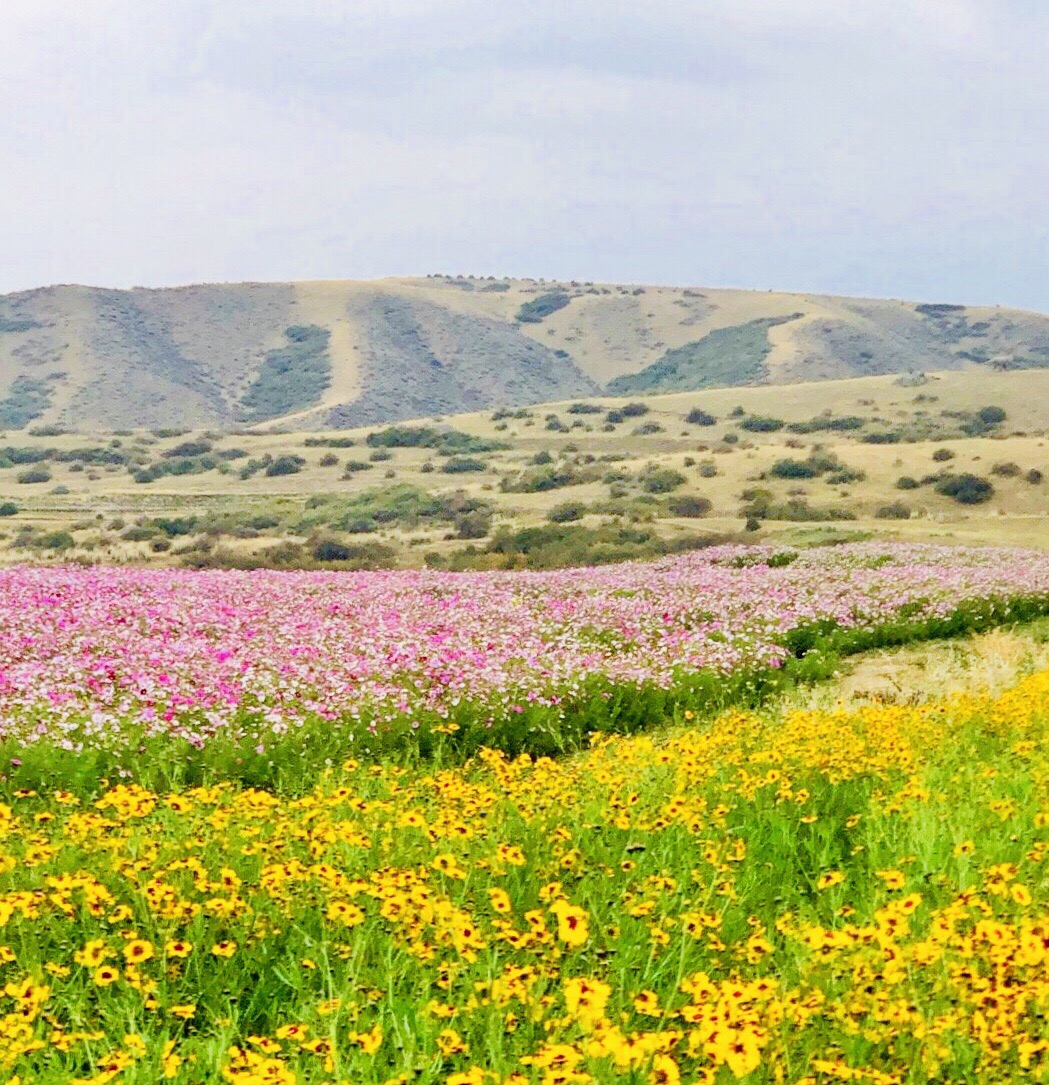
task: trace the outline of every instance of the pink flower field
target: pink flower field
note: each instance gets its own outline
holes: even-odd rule
[[[591,676],[668,687],[682,671],[734,672],[778,667],[789,654],[783,639],[790,630],[826,619],[842,627],[874,627],[898,617],[946,616],[963,602],[1049,597],[1049,556],[1031,551],[863,545],[805,550],[787,565],[765,564],[772,551],[736,547],[711,549],[657,562],[534,573],[359,572],[210,572],[109,568],[14,568],[1,572],[3,637],[0,641],[0,738],[25,744],[43,738],[75,750],[86,742],[118,740],[130,724],[146,735],[175,734],[198,745],[251,723],[279,736],[307,720],[382,728],[385,721],[453,716],[461,702],[485,703],[493,721],[535,703],[556,707]]]

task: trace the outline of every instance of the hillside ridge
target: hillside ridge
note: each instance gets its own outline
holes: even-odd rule
[[[0,296],[0,429],[55,426],[82,431],[107,431],[138,426],[342,428],[495,407],[512,408],[597,394],[628,395],[978,367],[988,371],[1049,367],[1049,316],[1010,308],[733,289],[441,276],[412,278],[199,284],[166,288],[56,285]]]

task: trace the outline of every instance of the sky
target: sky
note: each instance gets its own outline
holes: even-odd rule
[[[342,0],[0,0],[0,293],[66,281],[112,286],[370,277],[436,272],[785,290],[1010,305],[1049,311],[1049,6],[1041,0]]]

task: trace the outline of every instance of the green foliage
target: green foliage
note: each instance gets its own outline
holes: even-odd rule
[[[643,490],[648,493],[655,494],[661,494],[671,492],[686,481],[685,476],[671,468],[655,466],[648,466],[639,475],[639,481]]]
[[[987,480],[970,473],[944,475],[935,483],[934,488],[938,494],[949,497],[962,504],[972,505],[986,502],[993,496],[994,490],[993,485]]]
[[[608,383],[608,390],[612,395],[644,391],[682,391],[759,382],[765,375],[765,360],[770,350],[768,331],[771,327],[797,318],[801,313],[783,317],[763,318],[737,326],[713,330],[701,339],[667,351],[662,357],[639,373],[621,376]]]
[[[911,508],[907,504],[898,501],[883,505],[878,507],[875,513],[875,517],[879,519],[886,519],[905,520],[911,518]]]
[[[288,327],[285,332],[287,345],[267,352],[255,381],[250,385],[241,402],[241,417],[247,422],[257,422],[302,410],[315,405],[330,382],[331,365],[328,350],[330,334],[327,329],[314,325]]]
[[[515,476],[504,477],[500,483],[500,489],[504,492],[526,493],[539,492],[597,481],[602,475],[601,469],[593,466],[563,462],[534,467],[524,471]]]
[[[456,537],[465,540],[474,540],[486,537],[490,533],[492,522],[492,514],[489,508],[485,507],[463,512],[456,516],[454,522]]]
[[[685,518],[700,518],[709,514],[713,507],[711,500],[695,495],[677,495],[668,499],[667,508],[670,515]]]
[[[485,461],[468,457],[452,457],[445,461],[441,467],[442,472],[450,474],[473,473],[485,471],[487,466]]]
[[[788,423],[787,429],[793,433],[804,434],[819,432],[848,432],[860,429],[866,424],[863,418],[856,416],[835,417],[831,416],[819,416],[806,421]]]
[[[0,428],[22,429],[48,407],[51,397],[51,386],[48,381],[20,375],[14,379],[6,396],[0,400]]]
[[[0,517],[8,517],[16,515],[20,511],[18,505],[12,501],[4,501],[0,503]]]
[[[265,476],[270,477],[282,476],[299,473],[307,462],[302,456],[286,454],[277,457],[265,467]]]
[[[426,426],[392,426],[383,430],[370,433],[366,439],[366,444],[373,448],[424,448],[436,450],[439,455],[479,454],[508,449],[509,445],[503,442],[468,434],[452,429],[442,429]]]
[[[821,472],[819,466],[811,459],[803,461],[789,458],[777,460],[768,471],[767,476],[783,479],[805,479],[817,477]]]
[[[654,529],[634,526],[607,525],[594,528],[573,524],[551,524],[540,527],[531,527],[516,531],[500,530],[484,552],[459,554],[453,568],[492,567],[489,559],[494,555],[500,568],[556,568],[587,564],[605,564],[620,561],[647,558],[709,546],[725,541],[721,536],[696,536],[679,538],[672,541],[662,538]]]
[[[19,333],[31,330],[40,327],[40,323],[31,318],[25,317],[8,317],[0,315],[0,334],[5,333]]]
[[[75,541],[73,537],[70,533],[63,531],[54,531],[46,534],[40,537],[34,544],[40,548],[56,551],[64,551],[75,547]]]
[[[780,431],[785,425],[783,420],[768,416],[748,415],[741,420],[739,424],[741,429],[750,432],[768,433]]]
[[[557,290],[547,292],[527,301],[521,305],[515,319],[520,323],[540,323],[547,316],[567,306],[570,302],[570,296],[563,291]]]
[[[50,470],[45,467],[32,467],[17,474],[17,481],[21,484],[35,484],[48,482],[53,478]]]
[[[686,423],[705,427],[715,425],[717,421],[716,417],[703,409],[696,407],[689,411],[685,418]]]
[[[554,506],[547,512],[547,519],[553,523],[567,523],[577,521],[583,518],[587,511],[587,507],[583,502],[561,502]]]
[[[354,438],[348,437],[307,437],[304,442],[306,447],[347,448],[355,446],[357,442]]]
[[[194,440],[181,443],[172,448],[161,453],[164,458],[184,458],[199,457],[211,452],[214,446],[209,440]]]

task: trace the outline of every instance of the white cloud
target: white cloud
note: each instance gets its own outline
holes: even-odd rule
[[[170,5],[120,0],[4,0],[0,19],[0,290],[74,279],[113,284],[377,274],[435,269],[742,284],[1025,303],[1049,308],[1039,239],[1048,233],[1049,80],[1038,43],[1049,28],[1049,10],[1022,0],[672,0],[628,7],[588,0],[540,0],[508,5],[457,0],[186,0]]]

